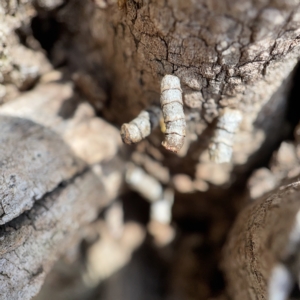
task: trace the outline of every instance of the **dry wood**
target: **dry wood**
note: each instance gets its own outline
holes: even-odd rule
[[[60,18],[68,16],[65,22],[70,28],[74,27],[72,15],[76,12],[81,20],[89,20],[88,30],[79,25],[80,33],[73,44],[75,48],[88,52],[93,50],[82,48],[86,40],[99,50],[99,57],[113,81],[110,107],[104,108],[105,116],[118,123],[138,115],[141,109],[157,102],[159,97],[159,85],[164,74],[172,74],[180,78],[182,89],[187,98],[185,111],[187,123],[187,140],[196,140],[199,135],[198,152],[207,149],[207,144],[200,141],[212,137],[213,131],[206,130],[213,117],[217,116],[217,110],[226,107],[235,107],[243,113],[243,122],[237,136],[233,154],[232,164],[246,164],[251,155],[253,161],[261,146],[267,147],[279,138],[285,114],[286,102],[286,91],[277,92],[286,86],[285,81],[297,63],[299,55],[299,1],[284,1],[272,0],[268,2],[246,0],[222,1],[216,0],[208,1],[160,1],[156,2],[127,0],[122,11],[112,1],[102,9],[95,9],[92,2],[82,2],[76,6],[71,4],[58,14]],[[209,101],[213,110],[205,105]],[[77,65],[76,57],[72,62]],[[271,133],[278,131],[277,136]]]
[[[66,187],[59,187],[44,197],[28,212],[1,227],[0,264],[0,298],[3,300],[29,300],[38,292],[45,278],[45,276],[50,270],[52,265],[67,248],[74,243],[78,243],[83,236],[83,228],[97,217],[99,209],[107,204],[108,201],[104,186],[100,178],[96,176],[93,172],[87,171],[71,180]]]
[[[232,155],[232,146],[233,148],[235,134],[238,130],[240,124],[242,120],[242,115],[240,111],[233,109],[225,108],[220,115],[217,123],[216,128],[212,142],[209,147],[210,157],[211,155],[211,160],[217,163],[221,163],[230,162]]]
[[[8,116],[0,115],[1,136],[0,140],[1,146],[0,152],[1,166],[0,202],[1,212],[0,224],[4,224],[22,213],[22,212],[31,208],[35,201],[41,199],[47,192],[51,191],[64,181],[71,178],[77,173],[81,172],[84,167],[84,163],[77,158],[59,136],[52,131],[31,121]]]
[[[92,109],[86,103],[74,108],[74,118],[64,119],[61,115],[64,107],[72,96],[72,87],[68,84],[49,83],[41,86],[30,92],[26,93],[14,101],[2,106],[0,110],[0,121],[2,130],[0,151],[2,176],[0,188],[1,194],[0,204],[1,210],[0,224],[4,224],[32,207],[35,201],[41,199],[46,193],[55,189],[58,185],[79,173],[88,165],[100,162],[104,159],[111,159],[117,151],[120,140],[117,130],[100,119],[95,117]]]
[[[242,0],[224,1],[189,0],[147,1],[133,0],[119,1],[120,10],[115,1],[67,1],[64,6],[60,0],[51,1],[39,0],[34,3],[43,12],[56,8],[50,15],[67,29],[51,51],[53,62],[75,71],[79,76],[72,77],[82,92],[96,104],[106,118],[119,124],[136,116],[144,109],[154,103],[158,105],[160,81],[165,74],[173,74],[180,79],[185,96],[185,118],[187,122],[187,149],[192,141],[197,141],[185,159],[176,159],[163,160],[168,154],[153,151],[166,167],[172,166],[171,174],[187,171],[181,166],[188,166],[189,170],[196,170],[196,181],[207,185],[206,181],[218,185],[229,185],[231,169],[237,175],[233,164],[246,165],[243,172],[250,170],[249,165],[260,156],[259,151],[279,140],[284,123],[289,77],[299,59],[300,1],[283,1],[279,0],[261,1]],[[73,114],[66,114],[65,109],[72,102],[72,86],[48,83],[15,102],[1,109],[6,130],[3,141],[8,144],[11,138],[15,147],[3,148],[3,157],[7,157],[10,152],[17,165],[6,163],[3,191],[7,198],[2,213],[3,223],[15,218],[23,211],[30,208],[37,199],[66,188],[58,186],[67,182],[71,190],[75,176],[80,180],[88,173],[81,174],[88,166],[117,154],[119,140],[115,129],[95,117],[89,107],[84,104],[79,105]],[[297,202],[298,188],[290,186],[264,201],[258,202],[244,212],[233,231],[225,256],[226,260],[224,264],[231,294],[242,299],[249,297],[267,297],[267,283],[277,262],[284,260],[284,256],[278,249],[283,249],[299,207]],[[30,19],[36,12],[30,1],[3,0],[0,9],[1,16],[0,27],[0,97],[7,92],[9,84],[18,91],[30,88],[48,66],[42,54],[40,59],[42,67],[31,58],[38,48],[26,41],[22,47],[15,32],[22,28],[26,32],[30,31]],[[218,111],[226,107],[235,107],[241,111],[243,118],[241,129],[236,135],[232,162],[223,167],[216,166],[204,159],[209,142],[214,133],[209,126],[218,115]],[[28,242],[28,253],[34,253],[39,236],[34,241],[25,232],[27,227],[21,226],[25,231],[17,230],[18,239],[7,234],[6,255],[12,255],[11,261],[16,261],[14,247],[20,248]],[[104,65],[107,74],[109,97],[98,97],[98,83],[104,75],[98,70]],[[26,282],[22,274],[19,281],[11,275],[12,280],[2,273],[3,282],[15,293],[19,292],[20,297],[27,293],[23,286],[19,290],[6,282]],[[116,188],[102,171],[102,167],[98,165],[95,169],[108,184],[110,193]],[[15,122],[24,124],[24,131],[29,132],[26,141],[23,132],[14,129]],[[34,157],[32,153],[42,154],[42,158],[54,168],[45,171],[40,156]],[[32,177],[10,182],[22,174],[23,169]],[[160,145],[160,139],[153,135],[152,150]],[[39,220],[38,201],[31,212]],[[25,265],[39,259],[39,251],[36,257],[19,263]],[[20,188],[34,194],[22,198]],[[39,278],[39,268],[28,274],[38,274],[29,278]],[[184,125],[181,121],[178,127],[182,138]],[[7,270],[3,267],[7,274],[12,268],[6,260]],[[24,214],[11,222],[21,222]],[[61,149],[51,143],[61,142]],[[34,223],[38,234],[43,231]],[[289,171],[284,170],[279,173],[291,175]],[[46,141],[38,140],[39,136],[46,137]],[[62,173],[52,177],[62,167]],[[185,120],[179,103],[177,107]],[[175,141],[176,150],[181,144]],[[22,273],[16,268],[13,274]],[[27,295],[35,293],[34,287]],[[5,224],[3,228],[9,228],[10,224]],[[66,222],[59,227],[66,228]],[[24,61],[32,62],[27,66]],[[190,209],[185,201],[186,210]]]
[[[229,4],[214,0],[207,5],[207,1],[160,1],[156,2],[128,0],[124,2],[123,9],[119,9],[115,1],[81,1],[69,2],[55,13],[56,19],[72,32],[76,32],[76,37],[67,35],[63,36],[71,46],[66,48],[64,42],[58,42],[52,52],[55,61],[64,56],[67,60],[71,69],[78,70],[83,74],[89,74],[96,82],[101,80],[103,73],[97,70],[103,69],[109,82],[108,87],[110,94],[106,104],[98,104],[105,118],[120,125],[134,118],[144,109],[153,104],[158,105],[161,78],[166,74],[172,74],[179,77],[184,94],[186,123],[186,141],[182,155],[195,158],[208,148],[209,141],[213,136],[211,122],[218,116],[218,112],[225,107],[235,107],[243,113],[243,120],[240,130],[237,134],[230,165],[244,165],[247,172],[260,158],[260,154],[281,139],[287,103],[288,78],[297,63],[299,55],[299,3],[294,1],[285,2],[273,0],[266,4],[258,1],[242,0],[234,0]],[[161,139],[158,131],[148,138],[157,148],[156,140]],[[177,158],[178,170],[186,164],[186,160]],[[159,150],[164,157],[170,158],[168,154]],[[78,22],[73,22],[75,15]],[[172,165],[167,161],[166,166]]]
[[[6,224],[1,226],[0,263],[0,299],[29,299],[38,292],[47,273],[56,259],[73,243],[80,241],[83,228],[97,217],[99,210],[117,195],[121,181],[122,163],[109,163],[116,153],[121,142],[117,130],[95,116],[90,106],[84,103],[73,109],[74,116],[68,119],[62,117],[64,106],[73,94],[70,84],[47,83],[0,108],[1,139],[1,167],[2,177],[1,186],[1,222]],[[106,161],[103,165],[97,164]]]
[[[286,275],[288,276],[289,271],[279,272],[279,267],[287,262],[289,258],[297,253],[299,245],[300,182],[296,182],[280,188],[269,196],[259,200],[254,203],[241,212],[236,221],[230,234],[224,251],[223,266],[227,283],[227,289],[231,299],[274,299],[280,295],[275,293],[277,292],[284,296],[278,299],[286,299],[289,293],[289,284],[291,287],[291,279],[286,279]]]

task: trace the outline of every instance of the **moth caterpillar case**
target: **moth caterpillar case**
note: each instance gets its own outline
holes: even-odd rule
[[[186,134],[186,123],[183,108],[182,92],[179,78],[177,76],[169,75],[165,75],[161,82],[161,94],[160,101],[163,114],[164,121],[166,126],[165,134],[165,138],[162,144],[164,148],[173,152],[177,153],[182,147],[184,142],[184,138]]]
[[[123,142],[127,144],[131,144],[139,142],[150,134],[152,129],[158,125],[161,114],[159,107],[152,106],[146,110],[144,110],[134,119],[130,123],[126,123],[122,125],[121,130],[121,135]]]
[[[225,108],[220,115],[218,119],[214,136],[210,145],[209,146],[209,151],[211,160],[217,163],[221,163],[230,162],[232,155],[232,146],[233,148],[235,134],[239,128],[240,124],[242,120],[242,115],[240,111],[236,109]]]

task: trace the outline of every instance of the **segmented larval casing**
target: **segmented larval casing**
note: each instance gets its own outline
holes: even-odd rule
[[[163,116],[166,127],[165,138],[162,144],[166,149],[176,153],[180,150],[184,142],[184,138],[186,134],[186,126],[185,117],[183,109],[182,91],[179,78],[175,76],[171,75],[165,75],[161,82],[161,97],[160,99]]]
[[[210,145],[209,146],[209,151],[211,160],[217,163],[221,163],[230,162],[232,155],[232,146],[233,148],[235,134],[239,128],[240,124],[242,120],[242,115],[240,111],[236,109],[225,108],[221,114],[218,119],[214,136]]]
[[[159,107],[152,106],[146,110],[142,111],[138,116],[129,123],[123,124],[121,128],[121,135],[123,142],[127,144],[131,144],[139,142],[150,134],[152,129],[158,125],[161,113]]]

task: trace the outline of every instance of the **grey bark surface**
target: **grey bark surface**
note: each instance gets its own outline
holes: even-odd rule
[[[110,176],[102,170],[102,164],[116,156],[120,157],[120,138],[117,130],[96,115],[84,100],[88,100],[104,119],[119,125],[130,121],[152,105],[159,106],[161,80],[167,73],[177,76],[182,84],[185,119],[187,125],[185,143],[177,156],[165,152],[161,147],[162,134],[158,128],[134,149],[132,159],[166,186],[172,185],[175,177],[184,178],[190,187],[186,193],[174,186],[177,193],[177,210],[186,215],[210,216],[214,223],[210,228],[209,239],[219,246],[231,223],[232,211],[239,210],[229,188],[240,174],[245,175],[283,136],[286,123],[287,96],[293,71],[299,59],[300,3],[296,0],[256,0],[213,1],[172,0],[80,1],[45,0],[29,1],[0,0],[0,101],[5,104],[0,107],[1,144],[0,219],[1,228],[0,263],[0,291],[7,291],[3,299],[28,299],[36,294],[52,264],[66,249],[71,239],[80,240],[80,229],[93,220],[101,204],[95,200],[103,190],[98,184],[103,182],[107,199],[115,198],[122,179],[118,164],[111,166],[116,176]],[[240,295],[240,299],[266,298],[268,282],[274,263],[283,259],[282,246],[287,240],[298,206],[298,184],[282,190],[265,200],[260,200],[241,214],[231,234],[225,253],[224,268],[229,283],[228,289],[232,296]],[[216,132],[217,119],[225,108],[241,111],[243,120],[235,136],[232,163],[217,165],[208,160],[208,147]],[[33,36],[40,30],[31,23],[34,17],[54,20],[61,26],[62,32],[48,52],[52,65],[62,67],[64,75],[74,83],[65,83],[63,76],[52,72],[44,51]],[[261,188],[253,176],[253,186],[249,188],[255,198],[277,186],[286,177],[290,178],[297,174],[299,162],[296,158],[286,169],[281,163],[259,173],[268,185]],[[172,269],[177,270],[174,290],[179,292],[190,276],[184,276],[196,266],[194,257],[184,260],[182,253],[194,253],[183,249],[177,253],[184,263]],[[203,283],[203,298],[209,297],[209,288]],[[283,153],[296,153],[295,149],[283,146]],[[190,191],[194,193],[189,201],[180,202]],[[285,219],[284,225],[275,221],[280,217]],[[195,244],[195,240],[187,238],[187,244]],[[49,81],[49,75],[55,77],[57,82]],[[275,160],[284,161],[279,153]],[[223,199],[214,202],[209,200],[218,197]],[[240,208],[245,197],[240,196]],[[207,277],[203,268],[202,278]],[[223,198],[230,199],[225,204]],[[180,277],[181,266],[184,271]]]
[[[121,142],[118,131],[103,120],[96,117],[92,107],[75,98],[72,83],[63,81],[61,72],[54,72],[41,47],[32,36],[31,28],[31,20],[36,14],[36,10],[31,1],[0,1],[0,100],[2,105],[0,109],[1,143],[0,156],[1,164],[0,263],[0,299],[30,299],[38,292],[53,264],[70,246],[80,243],[84,235],[84,230],[98,215],[99,211],[111,201],[118,194],[122,175],[122,162],[110,162],[117,152]],[[38,5],[46,9],[52,9],[63,3],[50,1],[46,2],[39,1]],[[39,82],[35,89],[25,92]],[[26,40],[21,43],[22,36],[26,36]]]
[[[1,141],[1,206],[2,210],[1,225],[0,264],[0,299],[31,299],[39,290],[52,265],[71,244],[80,242],[85,227],[97,217],[100,210],[118,194],[122,175],[122,163],[109,163],[117,152],[120,145],[120,138],[117,130],[103,120],[96,118],[90,106],[83,103],[74,108],[74,116],[68,120],[58,114],[72,95],[72,90],[69,83],[47,83],[0,107]],[[106,161],[103,167],[99,163]],[[104,129],[103,135],[98,134]]]
[[[26,93],[12,102],[8,103],[0,108],[0,122],[2,130],[1,139],[1,173],[2,171],[0,190],[2,196],[0,202],[1,211],[0,224],[6,223],[32,207],[35,201],[39,200],[47,193],[55,189],[58,185],[80,173],[90,165],[98,163],[105,159],[111,159],[117,151],[120,140],[117,130],[100,119],[95,117],[91,108],[86,104],[81,104],[76,111],[74,117],[70,119],[64,119],[60,114],[64,104],[72,97],[72,87],[68,84],[48,83],[40,86],[34,90]],[[104,129],[103,136],[97,133]]]
[[[253,203],[240,212],[229,235],[223,252],[222,265],[227,282],[227,290],[231,299],[275,299],[276,294],[284,293],[283,299],[287,299],[297,279],[299,271],[298,257],[299,253],[299,211],[300,207],[299,196],[299,176],[300,172],[299,139],[298,125],[294,133],[296,141],[282,142],[279,148],[273,155],[268,168],[260,168],[254,172],[248,181],[249,195]],[[276,274],[277,268],[285,270],[286,276],[282,273]]]
[[[290,241],[293,228],[296,222],[296,217],[300,209],[299,194],[299,183],[297,181],[289,185],[281,187],[278,191],[260,200],[258,200],[240,213],[229,235],[227,244],[224,250],[223,267],[228,284],[228,291],[231,299],[272,299],[269,293],[272,271],[275,266],[286,261],[291,251]]]
[[[70,179],[77,173],[83,170],[84,165],[79,159],[75,157],[70,149],[63,143],[62,139],[51,131],[30,121],[1,115],[0,119],[1,133],[1,179],[1,218],[0,225],[4,224],[32,207],[35,201],[41,199],[46,193],[51,191],[64,181]]]
[[[72,244],[80,241],[82,237],[84,228],[97,217],[99,209],[107,204],[108,199],[101,179],[90,171],[88,171],[72,179],[66,187],[59,187],[39,201],[31,210],[7,224],[1,228],[0,264],[1,268],[0,277],[0,295],[2,300],[22,300],[31,299],[39,290],[44,280],[45,276],[50,270],[52,265],[67,249]]]
[[[191,163],[198,171],[191,175],[199,181],[220,185],[234,181],[235,175],[232,171],[235,166],[239,166],[240,173],[248,171],[284,136],[287,97],[290,85],[290,76],[299,59],[299,1],[234,1],[230,3],[217,1],[124,1],[120,8],[115,1],[99,1],[92,2],[72,1],[57,12],[57,19],[68,28],[67,42],[61,39],[51,53],[59,61],[67,61],[71,68],[76,70],[76,83],[86,73],[92,75],[93,81],[107,91],[108,97],[98,101],[86,93],[85,95],[104,116],[108,120],[120,125],[131,121],[152,104],[159,105],[160,91],[160,82],[164,75],[169,74],[178,76],[182,85],[185,116],[187,125],[185,142],[177,157],[166,152],[160,145],[163,137],[159,129],[153,132],[145,143],[147,148],[148,142],[160,151],[166,166],[172,169],[174,164],[180,169]],[[241,111],[243,119],[234,141],[232,162],[224,167],[213,166],[206,158],[209,144],[214,135],[216,119],[225,107],[233,108]],[[224,181],[218,179],[217,173],[224,173]],[[83,22],[73,23],[74,15]],[[212,168],[219,171],[209,173]],[[100,75],[98,69],[104,70]]]
[[[212,122],[211,114],[204,104],[211,100],[211,107],[215,107],[214,118],[219,114],[218,109],[229,106],[239,109],[243,113],[244,119],[237,137],[236,151],[244,154],[236,158],[236,163],[243,164],[256,149],[248,150],[243,146],[252,140],[259,147],[265,139],[259,140],[257,131],[264,131],[266,136],[277,125],[266,118],[271,105],[273,118],[282,121],[286,104],[284,98],[270,104],[271,97],[280,87],[296,65],[299,55],[298,37],[299,33],[299,3],[295,1],[284,2],[280,1],[234,1],[229,3],[217,1],[159,1],[155,3],[148,1],[125,1],[124,9],[119,10],[114,4],[91,12],[87,5],[85,12],[91,16],[90,27],[92,38],[102,51],[106,68],[113,73],[112,102],[111,108],[107,113],[119,121],[131,114],[135,117],[141,109],[159,101],[159,83],[164,74],[174,74],[180,78],[185,96],[185,111],[188,124],[188,131],[191,136],[195,135],[207,139],[205,128]]]

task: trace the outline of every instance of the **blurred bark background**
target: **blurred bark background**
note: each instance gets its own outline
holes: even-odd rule
[[[12,300],[89,299],[119,300],[152,299],[189,300],[202,299],[299,299],[300,256],[299,193],[298,177],[300,173],[299,76],[297,65],[300,55],[300,2],[296,0],[223,0],[87,0],[0,0],[0,169],[0,298]],[[119,130],[124,122],[128,123],[144,109],[159,106],[161,80],[166,73],[176,75],[181,81],[187,130],[184,146],[177,154],[167,152],[161,145],[164,128],[162,123],[144,140],[133,146],[122,145]],[[225,107],[241,111],[243,118],[234,140],[232,161],[217,165],[210,160],[208,149],[216,131],[217,122]]]

